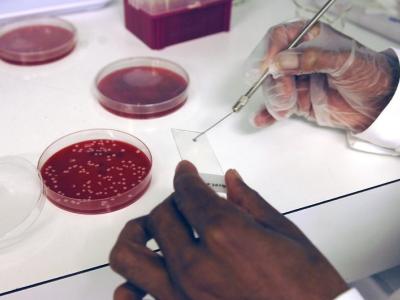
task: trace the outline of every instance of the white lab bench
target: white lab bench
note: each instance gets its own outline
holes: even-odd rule
[[[64,211],[47,202],[38,221],[23,241],[0,252],[0,294],[15,290],[19,291],[6,295],[6,299],[110,299],[113,289],[121,280],[106,267],[70,277],[66,276],[108,263],[108,254],[122,226],[130,219],[147,213],[172,191],[172,176],[179,157],[170,130],[176,128],[200,131],[228,111],[231,105],[246,88],[243,78],[243,62],[270,26],[294,18],[294,9],[290,1],[250,0],[234,8],[231,31],[168,47],[160,51],[153,51],[124,29],[121,2],[117,1],[103,10],[64,16],[78,28],[79,42],[74,52],[62,60],[46,65],[30,67],[19,67],[0,62],[0,135],[2,140],[0,155],[20,155],[30,158],[34,164],[46,146],[59,137],[78,130],[94,128],[111,128],[129,132],[142,139],[149,147],[153,155],[153,179],[149,190],[140,200],[125,209],[107,214],[91,216],[75,214]],[[349,282],[400,264],[400,224],[398,199],[400,195],[400,162],[399,158],[374,155],[353,151],[346,146],[344,134],[340,131],[320,128],[299,120],[287,120],[263,130],[252,129],[247,121],[252,111],[263,102],[261,92],[251,105],[240,114],[229,119],[207,136],[223,168],[236,168],[250,185],[260,192],[269,202],[295,222],[314,242]],[[100,68],[113,61],[131,56],[155,56],[169,59],[182,65],[191,76],[190,95],[187,104],[175,113],[158,119],[144,120],[133,120],[117,117],[103,110],[97,103],[92,94],[93,79]],[[344,31],[368,46],[378,50],[399,46],[348,24]],[[60,278],[64,279],[27,289],[23,288]]]

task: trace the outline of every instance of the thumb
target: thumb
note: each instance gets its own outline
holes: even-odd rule
[[[348,50],[328,50],[315,47],[306,48],[300,47],[299,48],[283,51],[276,56],[270,66],[270,73],[275,77],[279,77],[283,75],[304,75],[316,73],[324,73],[330,75],[335,78],[343,74],[351,65],[354,60],[354,51]]]
[[[255,221],[269,229],[292,238],[300,240],[306,239],[302,232],[298,228],[271,205],[267,202],[255,191],[249,187],[248,187],[236,170],[228,170],[225,176],[228,194],[227,199],[235,204],[253,217]]]
[[[113,299],[116,300],[142,300],[146,293],[141,290],[132,284],[128,282],[125,283],[121,285],[115,290]]]

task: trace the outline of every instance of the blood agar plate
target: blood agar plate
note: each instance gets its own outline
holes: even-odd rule
[[[73,25],[63,20],[56,18],[34,18],[7,24],[0,28],[0,58],[10,63],[22,65],[34,65],[48,63],[59,59],[69,54],[74,49],[76,42],[76,31]]]
[[[49,146],[41,156],[38,166],[44,182],[46,196],[52,203],[59,207],[72,212],[86,214],[94,214],[111,212],[127,206],[139,199],[145,192],[149,186],[151,179],[152,158],[149,150],[144,143],[135,137],[126,133],[114,130],[104,129],[81,131],[62,137]]]
[[[95,80],[95,95],[101,105],[110,112],[120,116],[141,119],[153,118],[163,116],[173,112],[180,108],[186,101],[189,82],[189,76],[183,68],[176,64],[167,60],[156,58],[148,58],[131,58],[118,61],[107,66],[100,71]]]
[[[38,217],[42,210],[44,202],[44,197],[42,197],[43,187],[42,181],[40,175],[35,167],[26,160],[19,157],[2,157],[0,160],[0,248],[6,247],[20,240]]]

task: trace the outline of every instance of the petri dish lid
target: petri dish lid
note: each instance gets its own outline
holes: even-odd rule
[[[143,119],[161,117],[176,111],[185,104],[188,96],[189,77],[186,71],[182,67],[175,63],[165,59],[150,57],[135,57],[117,61],[106,66],[99,72],[95,80],[94,92],[95,96],[103,108],[112,113],[121,116],[130,118]]]
[[[74,49],[76,42],[76,30],[74,26],[68,22],[58,18],[52,17],[44,17],[42,18],[33,18],[5,24],[0,29],[0,58],[10,63],[22,65],[31,65],[42,64],[54,61],[63,57],[70,53]]]
[[[21,239],[27,230],[39,216],[44,204],[43,187],[41,177],[37,169],[28,161],[22,158],[14,156],[9,156],[5,157],[0,157],[0,249],[12,244]]]

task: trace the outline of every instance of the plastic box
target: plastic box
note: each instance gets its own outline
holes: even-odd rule
[[[219,32],[225,31],[229,31],[232,5],[232,0],[172,0],[167,1],[163,0],[124,0],[125,20],[126,28],[133,33],[144,42],[152,49],[161,49],[167,46],[189,40]]]

